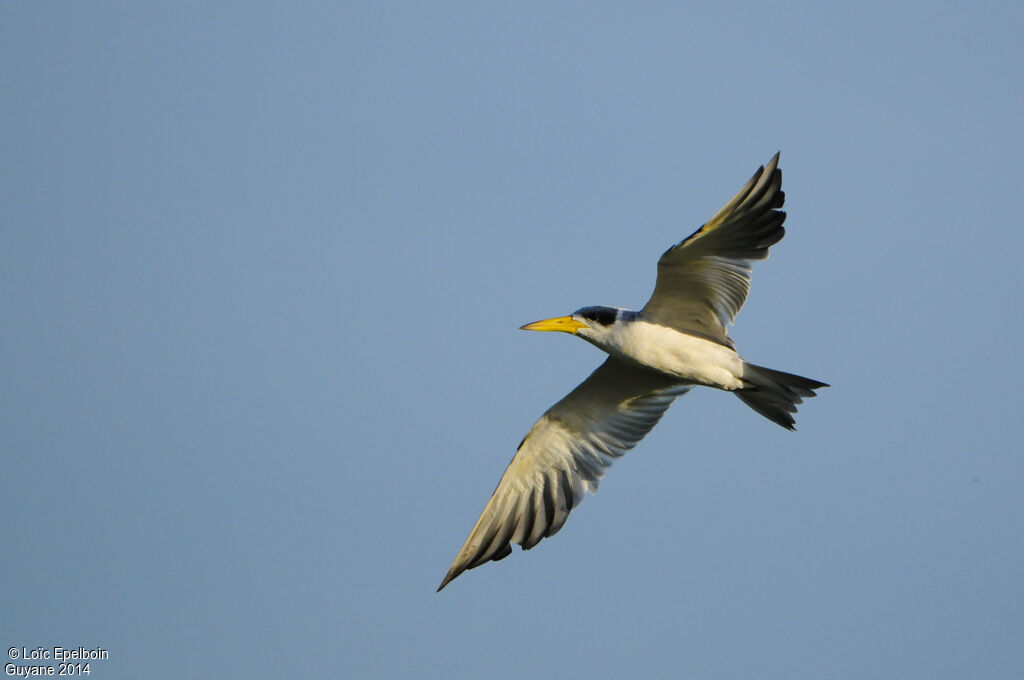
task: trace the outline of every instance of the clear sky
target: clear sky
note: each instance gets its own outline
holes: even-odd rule
[[[105,647],[91,677],[377,677],[1024,678],[1024,471],[1022,401],[1024,10],[1015,2],[699,3],[212,3],[9,3],[0,7],[0,499],[0,641],[8,646]],[[603,359],[598,350],[568,336],[519,332],[518,325],[596,303],[638,308],[652,289],[657,255],[711,216],[776,150],[781,150],[789,233],[756,268],[751,296],[731,333],[747,359],[833,384],[801,409],[794,434],[773,425],[727,394],[697,389],[677,402],[650,436],[616,465],[555,538],[463,575],[439,595],[434,591],[528,427]]]

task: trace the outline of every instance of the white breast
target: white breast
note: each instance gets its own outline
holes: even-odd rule
[[[728,390],[736,389],[743,386],[742,375],[743,361],[733,349],[717,343],[663,326],[638,319],[633,321],[616,323],[596,344],[612,355],[681,379]]]

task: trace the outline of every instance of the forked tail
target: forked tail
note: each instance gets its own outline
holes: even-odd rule
[[[733,391],[741,400],[757,412],[772,421],[790,430],[795,430],[793,414],[797,412],[797,406],[803,399],[817,396],[814,390],[830,386],[825,383],[807,378],[747,363],[744,364],[743,380],[752,386]]]

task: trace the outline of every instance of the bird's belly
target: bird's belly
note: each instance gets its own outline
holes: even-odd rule
[[[644,323],[627,336],[617,352],[611,352],[627,360],[679,379],[727,390],[734,390],[743,386],[742,375],[743,361],[733,349],[706,339],[686,334],[667,327]]]

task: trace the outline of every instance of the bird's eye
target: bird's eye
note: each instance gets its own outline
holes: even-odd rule
[[[597,307],[599,308],[591,308],[587,309],[581,313],[582,317],[588,321],[605,326],[615,323],[617,311],[614,309]]]

